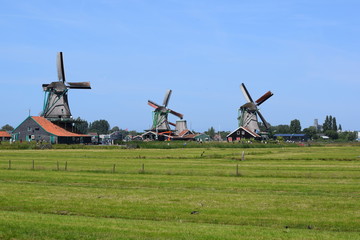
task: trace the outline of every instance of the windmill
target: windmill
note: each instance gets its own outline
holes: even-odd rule
[[[153,122],[151,131],[152,130],[158,132],[162,132],[171,130],[169,125],[175,126],[177,125],[168,121],[168,115],[169,113],[174,115],[180,118],[181,119],[183,118],[183,114],[174,111],[168,108],[167,108],[172,91],[173,90],[167,90],[165,95],[164,100],[162,105],[156,104],[155,102],[148,100],[148,105],[156,109],[153,112]]]
[[[66,82],[64,69],[63,56],[62,52],[57,53],[57,61],[58,81],[52,82],[49,84],[43,84],[42,86],[45,93],[43,109],[41,116],[42,116],[52,121],[60,121],[65,119],[71,119],[72,117],[69,106],[68,99],[68,89],[91,89],[90,82]]]
[[[247,102],[239,108],[239,118],[238,116],[239,123],[239,127],[243,127],[255,133],[259,133],[260,131],[258,120],[257,116],[259,116],[265,127],[267,130],[269,127],[269,125],[261,113],[258,107],[272,96],[273,96],[273,92],[269,91],[262,96],[257,100],[254,102],[251,96],[247,90],[243,82],[240,87],[243,94]]]

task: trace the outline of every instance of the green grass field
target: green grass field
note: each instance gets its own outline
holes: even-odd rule
[[[0,150],[0,239],[360,239],[360,146],[348,146],[303,147],[283,148],[193,148],[165,149],[80,149],[58,150]],[[246,161],[240,161],[244,150]]]

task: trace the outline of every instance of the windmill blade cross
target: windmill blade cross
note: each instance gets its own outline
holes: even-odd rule
[[[173,91],[169,89],[168,91],[167,89],[167,91],[164,98],[163,105],[163,106],[167,107],[169,100],[172,92]]]
[[[68,83],[68,88],[73,89],[91,89],[90,82],[68,82],[67,85]]]
[[[245,86],[243,82],[240,86],[242,92],[244,96],[248,102],[253,102],[253,100],[250,95]]]
[[[181,119],[183,119],[183,114],[177,112],[170,109],[168,109],[169,113],[173,114],[173,115],[177,116]]]
[[[257,113],[260,118],[262,121],[266,129],[269,129],[269,125],[263,116],[260,112],[261,111],[257,110]]]
[[[149,105],[154,108],[156,109],[160,107],[160,105],[159,105],[154,102],[150,100],[148,100],[148,105]]]
[[[255,101],[258,106],[259,106],[271,97],[273,96],[273,93],[270,91],[269,91],[266,93],[257,100]]]
[[[63,60],[63,56],[62,52],[58,52],[57,57],[57,67],[58,77],[59,81],[65,82],[66,81],[65,78],[64,65]]]

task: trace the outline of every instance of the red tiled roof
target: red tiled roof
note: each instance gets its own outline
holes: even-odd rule
[[[255,137],[261,137],[261,136],[254,132],[248,129],[249,128],[241,127],[244,129],[249,133]]]
[[[73,133],[66,130],[54,124],[48,120],[43,117],[36,116],[30,117],[35,121],[46,131],[57,136],[66,137],[89,137],[88,135],[82,134]]]
[[[4,131],[0,131],[0,137],[11,137],[11,136],[8,132]]]
[[[183,137],[189,130],[185,129],[187,130],[183,130],[183,131],[179,133],[179,136]]]

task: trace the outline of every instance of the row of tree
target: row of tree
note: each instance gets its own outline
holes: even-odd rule
[[[340,123],[339,126],[337,126],[336,119],[337,118],[333,117],[330,115],[331,116],[326,116],[325,122],[323,123],[322,128],[323,132],[325,132],[329,130],[337,131],[340,130],[341,132],[342,128]]]
[[[87,133],[105,134],[113,133],[114,132],[118,132],[125,137],[127,135],[132,135],[134,136],[139,134],[138,132],[134,131],[129,131],[126,129],[121,129],[117,126],[112,127],[114,128],[110,128],[110,125],[108,121],[103,119],[99,120],[95,120],[94,122],[87,122],[87,121],[80,118],[76,118],[75,128],[78,133],[88,134]]]
[[[320,134],[323,134],[327,136],[332,139],[339,139],[349,141],[354,141],[357,137],[356,132],[347,132],[349,131],[342,132],[342,128],[341,124],[337,125],[336,117],[331,116],[326,116],[325,120],[322,126],[319,128],[312,126],[302,129],[300,122],[298,119],[291,120],[290,125],[284,125],[272,126],[270,129],[270,134],[283,133],[294,134],[303,133],[309,136],[309,138],[318,139]]]

